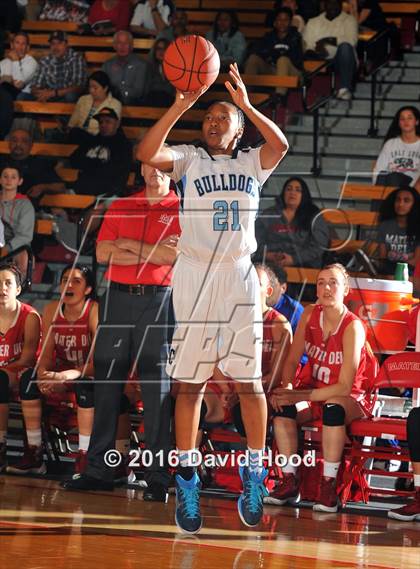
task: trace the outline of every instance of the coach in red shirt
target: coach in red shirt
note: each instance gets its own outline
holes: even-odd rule
[[[133,196],[116,200],[107,211],[98,238],[96,252],[98,262],[108,264],[106,276],[110,284],[100,301],[99,324],[94,353],[95,381],[95,410],[93,430],[88,453],[88,467],[80,478],[70,480],[65,485],[66,489],[89,490],[112,489],[113,469],[106,466],[104,459],[106,451],[114,449],[121,394],[133,363],[138,367],[144,410],[145,443],[155,458],[145,476],[148,486],[144,494],[145,500],[166,501],[169,478],[168,470],[162,460],[171,448],[170,429],[171,405],[169,392],[170,382],[165,370],[168,345],[167,339],[171,275],[172,266],[176,258],[176,244],[180,231],[178,220],[179,199],[169,188],[170,178],[156,169],[143,164],[142,171],[146,188]]]

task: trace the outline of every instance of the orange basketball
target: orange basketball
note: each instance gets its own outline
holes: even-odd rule
[[[220,66],[220,59],[217,50],[211,42],[201,36],[195,35],[188,35],[178,38],[168,46],[164,56],[163,66],[163,70],[166,77],[172,84],[177,89],[184,92],[191,92],[199,90],[204,85],[210,86],[216,79],[218,75]]]

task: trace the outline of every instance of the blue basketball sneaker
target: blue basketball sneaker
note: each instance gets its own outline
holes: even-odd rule
[[[184,480],[178,473],[175,477],[176,485],[176,505],[175,518],[176,524],[183,532],[193,534],[199,532],[202,526],[202,520],[200,510],[199,497],[201,486],[202,485],[196,471],[190,480]]]
[[[256,526],[259,522],[262,516],[263,510],[263,501],[264,497],[268,496],[268,492],[264,484],[264,481],[268,473],[264,468],[259,476],[254,472],[250,472],[248,467],[240,467],[239,472],[243,485],[243,491],[238,501],[238,509],[239,515],[243,523],[250,527]]]

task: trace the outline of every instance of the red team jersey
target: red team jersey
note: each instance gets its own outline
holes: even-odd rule
[[[27,316],[31,313],[37,314],[38,318],[39,316],[37,312],[32,306],[18,301],[18,310],[15,320],[4,335],[0,334],[0,367],[4,367],[13,362],[19,359],[23,349],[24,343],[24,330]]]
[[[90,312],[93,305],[92,301],[88,299],[85,304],[81,314],[78,320],[70,323],[65,317],[63,313],[63,305],[60,306],[58,315],[54,320],[52,324],[52,330],[54,341],[56,360],[56,370],[61,371],[84,365],[88,359],[92,344],[92,338],[89,329],[89,322]]]
[[[322,305],[316,305],[307,323],[305,333],[305,351],[308,356],[308,368],[304,374],[311,372],[311,385],[316,389],[337,383],[343,360],[343,337],[345,330],[350,323],[360,319],[345,307],[345,311],[336,330],[324,342],[322,329],[323,319],[323,309]],[[367,358],[366,347],[363,345],[359,364],[351,392],[351,396],[358,401],[366,412],[370,414],[370,404],[365,399],[367,375],[366,370]]]
[[[271,368],[271,359],[274,341],[273,338],[272,330],[275,322],[280,313],[273,308],[269,308],[269,310],[264,314],[263,323],[263,334],[262,357],[262,374],[263,376],[270,372]]]

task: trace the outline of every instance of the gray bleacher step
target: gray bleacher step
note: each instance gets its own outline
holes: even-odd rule
[[[322,156],[320,159],[323,170],[331,175],[351,176],[370,177],[374,160],[372,157],[342,157]],[[287,172],[291,175],[300,173],[307,174],[312,169],[312,156],[300,154],[288,154],[282,163],[283,168],[283,172]]]
[[[361,155],[376,157],[378,154],[382,145],[382,139],[370,138],[365,135],[353,136],[325,136],[321,135],[319,138],[319,144],[321,153],[326,154],[338,154]],[[307,152],[311,152],[313,143],[312,133],[298,133],[290,134],[289,132],[288,139],[292,153]]]
[[[350,103],[333,99],[319,111],[321,115],[336,116],[355,116],[370,117],[371,107],[370,97],[365,99],[358,99],[354,98]],[[391,120],[400,107],[404,104],[401,100],[394,101],[382,100],[377,100],[375,107],[375,115],[381,118]],[[409,105],[413,101],[407,101]]]
[[[378,90],[378,100],[390,98],[410,101],[415,100],[417,101],[419,96],[419,86],[414,84],[406,84],[403,86],[400,84],[382,84],[382,92]],[[371,89],[370,83],[366,82],[356,84],[355,96],[370,97]]]
[[[321,132],[331,132],[335,135],[346,134],[365,136],[370,126],[370,118],[368,117],[328,116],[329,115],[322,115],[319,122]],[[299,124],[293,125],[288,125],[286,129],[286,133],[301,132],[312,132],[313,126],[313,117],[310,115],[302,115],[299,119]],[[379,129],[379,136],[384,136],[389,126],[390,122],[390,118],[379,118],[377,121]]]

